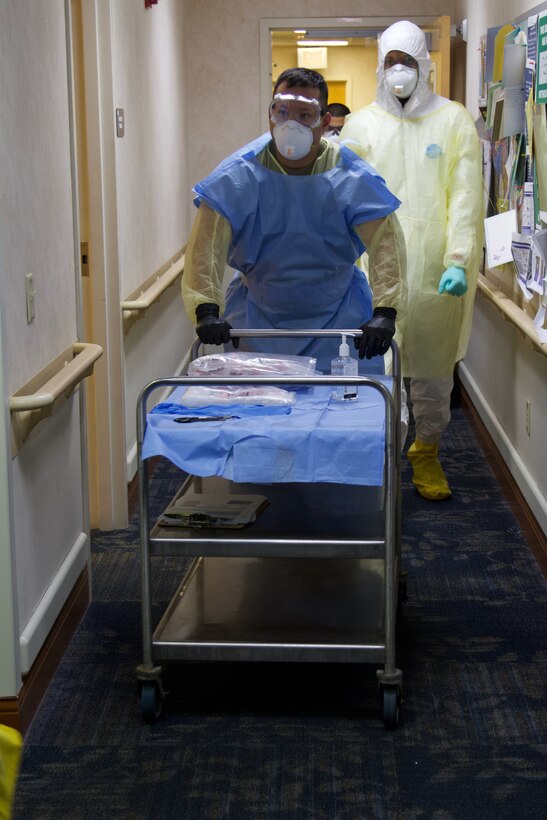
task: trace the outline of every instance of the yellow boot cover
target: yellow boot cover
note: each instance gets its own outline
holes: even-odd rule
[[[438,459],[438,443],[428,444],[417,439],[410,447],[407,454],[409,460],[413,468],[413,483],[420,494],[425,498],[431,500],[442,500],[451,497],[451,491],[444,472]]]
[[[22,742],[21,734],[16,730],[4,725],[0,725],[0,820],[9,820],[12,816],[13,801],[20,763]]]

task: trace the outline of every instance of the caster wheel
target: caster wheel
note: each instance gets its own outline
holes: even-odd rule
[[[160,689],[158,684],[154,682],[143,682],[140,689],[140,702],[141,716],[144,722],[150,724],[154,724],[157,720],[161,713],[162,707],[162,699],[160,693]]]
[[[397,728],[399,724],[401,697],[401,690],[399,686],[389,686],[385,685],[380,687],[379,696],[380,694],[380,707],[382,711],[384,726],[387,730],[392,730]]]

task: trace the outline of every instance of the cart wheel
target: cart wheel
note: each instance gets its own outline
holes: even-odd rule
[[[161,713],[162,707],[162,700],[159,687],[157,683],[148,681],[141,684],[140,695],[140,700],[141,716],[144,721],[149,724],[154,724]]]
[[[380,706],[382,710],[385,729],[391,730],[397,728],[399,724],[400,707],[401,699],[401,688],[397,684],[396,686],[382,685],[379,690],[380,698]]]

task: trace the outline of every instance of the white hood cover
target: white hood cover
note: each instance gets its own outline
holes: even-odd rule
[[[413,23],[408,21],[399,21],[385,30],[379,39],[378,49],[377,88],[377,102],[384,109],[398,116],[417,116],[436,106],[434,102],[435,96],[429,87],[428,82],[431,61],[423,31]],[[414,58],[418,64],[418,82],[414,91],[404,106],[394,94],[389,89],[385,80],[384,61],[387,54],[393,50],[405,52]]]

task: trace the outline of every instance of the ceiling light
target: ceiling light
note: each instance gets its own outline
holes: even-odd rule
[[[307,30],[301,29],[296,29],[298,30],[293,30],[293,33],[296,34],[307,34]]]
[[[319,47],[323,46],[348,46],[349,43],[348,40],[333,40],[335,39],[322,40],[302,39],[297,42],[297,46]]]

